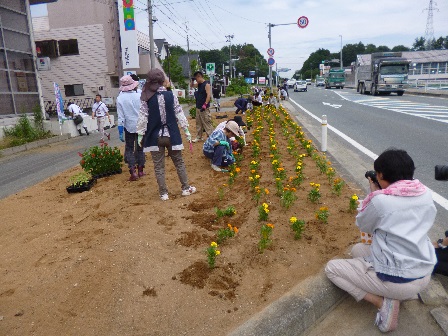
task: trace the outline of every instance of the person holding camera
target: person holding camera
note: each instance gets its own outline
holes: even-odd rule
[[[413,160],[406,151],[397,149],[387,149],[375,160],[374,167],[379,186],[368,176],[371,193],[363,200],[356,216],[356,224],[362,231],[373,235],[371,245],[361,243],[354,245],[351,251],[352,259],[341,259],[329,261],[325,269],[326,274],[330,281],[353,296],[356,301],[365,300],[377,307],[378,311],[375,323],[383,333],[397,329],[400,301],[412,299],[428,285],[436,260],[434,248],[427,234],[434,223],[436,210],[430,190],[418,180],[413,178],[415,168]]]
[[[105,121],[106,115],[111,124],[111,120],[107,106],[102,102],[102,96],[98,93],[95,98],[95,102],[92,107],[92,119],[97,119],[97,124],[99,133],[101,133],[101,142],[102,140],[103,142],[105,135],[109,141],[110,139],[110,133],[105,132]]]
[[[205,80],[201,71],[196,71],[194,74],[194,78],[192,78],[192,86],[196,86],[193,82],[195,79],[197,83],[197,89],[195,96],[196,102],[196,130],[197,134],[195,139],[192,140],[192,142],[197,142],[202,140],[203,130],[209,136],[213,131],[213,127],[211,117],[210,107],[211,93],[211,89],[210,82]]]

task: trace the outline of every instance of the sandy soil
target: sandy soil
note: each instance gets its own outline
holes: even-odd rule
[[[228,175],[211,171],[208,160],[202,156],[202,143],[195,143],[192,152],[185,150],[184,155],[191,184],[197,187],[198,193],[188,197],[181,197],[179,182],[171,160],[167,161],[167,181],[170,191],[170,201],[162,202],[159,198],[150,157],[146,170],[148,175],[135,182],[129,182],[127,173],[100,179],[90,191],[78,194],[68,194],[65,189],[70,176],[81,168],[73,168],[22,192],[0,201],[1,225],[0,247],[2,254],[0,265],[0,335],[224,335],[278,298],[303,279],[318,272],[329,259],[345,252],[348,246],[360,237],[354,225],[354,214],[348,211],[349,198],[356,191],[345,186],[341,196],[334,196],[325,175],[320,174],[310,156],[305,158],[305,180],[297,192],[298,198],[290,209],[283,209],[276,194],[267,149],[267,134],[262,145],[261,184],[273,191],[263,199],[270,205],[269,223],[274,224],[273,245],[262,254],[257,249],[260,226],[257,205],[252,198],[248,182],[251,147],[245,147],[240,173],[231,187],[223,187],[228,181]],[[229,224],[239,227],[239,233],[222,244],[215,269],[211,270],[207,267],[205,250],[216,237],[216,230]],[[306,219],[306,230],[301,240],[295,240],[288,221],[291,216]],[[286,171],[292,175],[294,163],[286,150],[287,143],[278,130],[278,140]],[[313,204],[307,200],[310,182],[321,183],[322,198],[320,204]],[[313,213],[324,204],[331,209],[328,224],[318,223]],[[224,208],[233,204],[237,211],[234,217],[216,218],[215,207]],[[222,201],[218,192],[220,187],[223,191]],[[250,131],[247,140],[251,141]]]

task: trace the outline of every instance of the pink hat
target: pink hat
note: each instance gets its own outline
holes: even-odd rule
[[[124,92],[133,90],[134,89],[138,86],[139,82],[138,81],[134,81],[130,75],[126,75],[121,78],[120,79],[120,86],[119,90]]]

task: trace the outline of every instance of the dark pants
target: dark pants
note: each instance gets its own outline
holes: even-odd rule
[[[129,168],[133,168],[136,164],[140,167],[145,167],[145,155],[142,148],[137,143],[138,133],[132,133],[128,132],[125,127],[125,152],[124,154],[125,158],[125,162],[127,162]]]
[[[230,165],[234,163],[234,160],[230,159],[228,155],[227,154],[227,150],[226,146],[220,145],[214,147],[214,152],[212,153],[204,151],[203,152],[206,157],[212,160],[212,164],[218,166],[226,166]]]
[[[435,252],[437,257],[437,262],[434,269],[433,273],[441,274],[447,276],[448,276],[448,248],[443,249],[439,248],[435,248]]]
[[[246,112],[247,108],[247,106],[243,106],[235,103],[234,105],[237,109],[235,113],[238,114],[240,111],[245,112]]]

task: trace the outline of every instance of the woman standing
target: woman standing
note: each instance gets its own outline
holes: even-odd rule
[[[333,283],[353,296],[356,301],[365,300],[379,308],[375,323],[382,332],[392,331],[397,328],[400,301],[412,299],[428,285],[436,260],[434,248],[427,235],[434,222],[436,211],[430,190],[413,177],[415,167],[412,159],[405,150],[389,149],[382,153],[374,162],[374,169],[381,189],[369,178],[371,192],[362,203],[356,218],[356,224],[362,232],[373,234],[372,245],[356,244],[351,251],[353,259],[330,260],[325,269],[327,276]]]
[[[163,84],[165,81],[165,75],[160,69],[153,69],[148,72],[146,84],[143,88],[141,96],[141,105],[137,129],[139,136],[139,141],[144,148],[144,152],[150,152],[153,160],[155,174],[159,189],[160,198],[164,201],[169,199],[168,191],[165,180],[165,149],[167,149],[177,171],[178,176],[181,183],[182,195],[187,196],[197,191],[195,187],[189,185],[186,170],[181,151],[183,147],[179,126],[184,130],[188,140],[191,142],[191,136],[188,127],[188,122],[176,96],[175,97],[171,91],[167,91]]]

